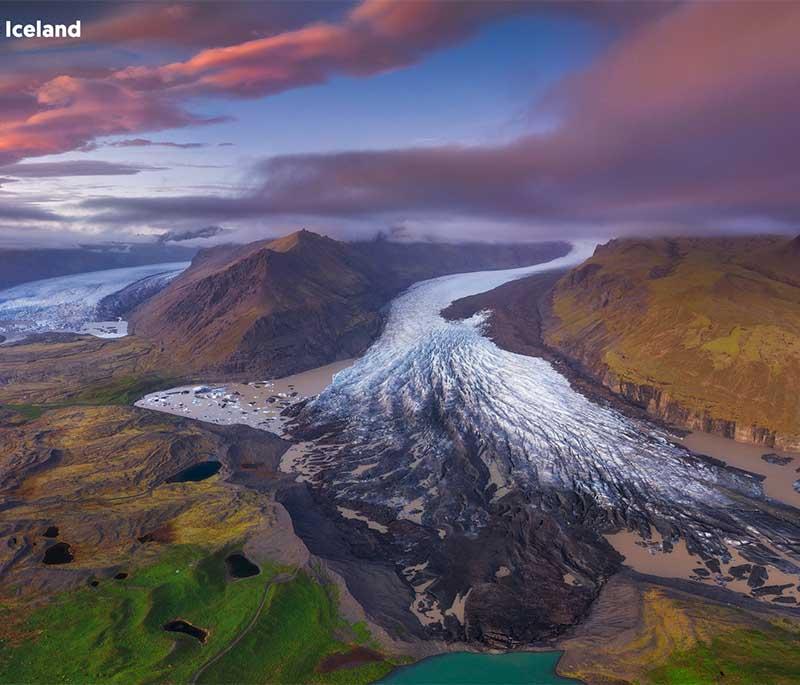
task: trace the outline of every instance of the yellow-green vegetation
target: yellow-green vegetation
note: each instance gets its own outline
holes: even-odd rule
[[[751,685],[755,683],[769,683],[773,685],[796,685],[800,679],[800,637],[798,633],[777,626],[767,631],[753,630],[736,630],[720,634],[707,641],[699,642],[690,649],[672,654],[666,663],[650,671],[643,682],[655,685],[716,685],[721,682],[733,685]]]
[[[0,683],[186,683],[210,664],[223,674],[238,669],[257,674],[261,682],[367,683],[387,673],[393,666],[375,649],[365,625],[351,625],[340,617],[336,593],[322,575],[262,562],[259,575],[233,580],[226,575],[225,557],[248,540],[268,541],[279,554],[296,542],[270,495],[227,483],[219,473],[199,482],[168,482],[168,477],[199,461],[224,460],[231,450],[254,450],[264,459],[285,449],[276,437],[240,438],[192,421],[126,406],[148,391],[177,383],[159,371],[152,345],[133,339],[110,342],[84,338],[52,343],[33,343],[0,349],[0,527],[4,535],[0,553]],[[55,543],[68,544],[72,558],[65,567],[43,564],[44,549]],[[184,620],[206,639],[164,629],[165,622]]]
[[[105,579],[99,585],[63,593],[21,618],[6,610],[0,634],[0,682],[53,683],[126,683],[189,682],[194,674],[241,635],[259,614],[254,627],[227,655],[218,661],[214,671],[224,676],[224,682],[337,682],[360,683],[382,675],[392,668],[386,661],[326,674],[314,670],[325,655],[350,648],[339,636],[353,632],[338,615],[335,596],[303,572],[278,583],[279,574],[288,570],[263,566],[260,575],[233,581],[226,577],[223,549],[211,554],[199,546],[172,545],[155,564],[136,570],[123,580]],[[188,635],[164,631],[163,624],[179,618],[207,632],[206,643]],[[269,596],[261,608],[265,590]]]
[[[46,410],[72,406],[130,406],[146,394],[162,389],[173,387],[178,384],[180,380],[154,374],[147,374],[142,376],[127,376],[91,385],[58,402],[37,404],[0,404],[0,411],[5,410],[17,415],[21,420],[30,420],[39,418]]]
[[[14,422],[0,415],[0,475],[0,527],[6,532],[0,556],[5,571],[0,589],[0,682],[134,683],[187,682],[214,658],[215,669],[242,668],[268,677],[269,682],[367,682],[385,674],[392,665],[373,649],[364,660],[345,659],[318,670],[322,659],[371,642],[365,626],[347,624],[339,615],[336,594],[321,575],[262,563],[260,575],[233,580],[226,576],[225,557],[253,537],[291,541],[269,495],[229,484],[218,474],[198,482],[165,482],[166,477],[199,460],[220,458],[232,447],[231,438],[207,429],[203,424],[123,406],[72,406],[11,414],[28,417]],[[43,565],[43,549],[56,541],[45,530],[57,526],[57,542],[69,544],[73,558],[67,566]],[[164,623],[180,619],[208,633],[204,643],[189,635],[164,631]],[[266,434],[257,446],[264,454],[275,448]],[[117,389],[109,389],[106,400],[118,395]]]
[[[617,594],[612,604],[601,608],[609,625],[628,624],[626,629],[603,630],[570,640],[565,645],[567,654],[558,671],[562,674],[594,683],[649,685],[717,685],[722,682],[737,685],[786,685],[797,683],[800,672],[800,621],[780,619],[769,613],[760,615],[662,588],[622,580],[616,587]]]
[[[553,293],[553,319],[545,330],[546,343],[579,361],[612,389],[649,402],[651,412],[698,429],[714,420],[734,422],[739,439],[754,439],[758,428],[777,433],[779,446],[800,448],[800,395],[795,391],[800,379],[800,242],[771,237],[731,239],[619,240],[598,249],[595,256],[559,281]]]
[[[207,431],[201,423],[177,420],[164,414],[148,413],[128,407],[87,407],[54,408],[38,418],[0,430],[0,473],[9,474],[8,490],[0,490],[0,503],[10,503],[0,511],[0,524],[8,535],[41,543],[41,533],[49,524],[60,527],[59,540],[70,544],[74,558],[70,569],[92,569],[129,563],[137,538],[157,530],[162,541],[219,546],[246,535],[255,528],[272,524],[272,505],[258,492],[227,487],[217,475],[198,483],[164,483],[164,479],[189,463],[216,455],[227,449],[219,436]],[[10,596],[15,587],[25,590],[31,572],[43,573],[40,548],[31,547],[6,570],[0,596]],[[149,548],[136,547],[136,558],[150,554]],[[0,549],[0,557],[16,553]]]
[[[133,336],[115,340],[107,340],[85,337],[56,342],[34,342],[0,347],[0,403],[22,405],[62,405],[66,403],[93,404],[129,404],[143,394],[170,382],[171,367],[169,360],[151,343]]]
[[[4,405],[0,404],[0,411],[4,410],[16,415],[23,420],[32,420],[41,416],[44,410],[41,406],[26,404],[10,404]]]
[[[74,404],[83,405],[131,405],[143,396],[157,390],[173,387],[178,383],[177,379],[154,374],[146,374],[141,376],[124,376],[111,380],[90,385],[62,403],[68,405]]]

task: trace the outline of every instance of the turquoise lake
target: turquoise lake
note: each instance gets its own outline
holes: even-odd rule
[[[378,683],[396,685],[574,685],[580,681],[561,677],[555,674],[555,669],[560,656],[559,652],[532,652],[491,655],[462,652],[431,657],[410,666],[399,668]]]

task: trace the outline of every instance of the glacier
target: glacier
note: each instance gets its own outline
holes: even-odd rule
[[[792,573],[800,573],[794,559],[800,558],[800,512],[765,498],[758,477],[695,454],[674,443],[667,431],[596,403],[576,391],[548,361],[503,351],[481,333],[486,312],[462,321],[446,321],[439,312],[455,300],[492,289],[509,281],[543,271],[577,265],[591,255],[593,243],[577,243],[567,257],[526,268],[458,274],[415,284],[392,303],[383,334],[357,363],[336,375],[331,385],[299,412],[294,427],[299,437],[314,436],[320,449],[309,451],[301,468],[311,482],[343,505],[358,503],[391,510],[393,516],[437,529],[476,534],[489,520],[493,506],[509,493],[520,493],[539,506],[560,509],[563,517],[601,532],[627,526],[648,537],[652,525],[669,545],[683,538],[693,551],[729,560],[731,545],[760,563],[769,563]],[[472,455],[459,463],[457,474],[449,455],[459,451]]]
[[[0,332],[10,337],[34,332],[57,331],[75,332],[90,331],[102,337],[102,327],[87,326],[102,317],[101,302],[139,282],[152,285],[157,279],[159,288],[176,277],[189,266],[189,262],[173,262],[90,272],[23,283],[0,292]]]

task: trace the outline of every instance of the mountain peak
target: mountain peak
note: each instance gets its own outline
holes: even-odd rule
[[[330,242],[331,239],[306,229],[302,229],[281,237],[269,242],[266,247],[270,250],[277,252],[287,252],[301,245],[307,245],[320,244],[324,242]]]

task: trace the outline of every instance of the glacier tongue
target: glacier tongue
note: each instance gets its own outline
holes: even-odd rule
[[[103,327],[86,325],[105,317],[106,313],[101,310],[101,302],[138,282],[152,282],[155,278],[163,285],[189,267],[189,262],[175,262],[104,270],[51,278],[21,284],[0,292],[0,333],[21,335],[33,332],[56,331],[87,332],[104,338]]]
[[[579,393],[545,360],[505,352],[481,334],[482,315],[460,322],[445,321],[438,313],[454,300],[494,288],[506,282],[538,272],[579,264],[591,254],[592,245],[579,243],[567,257],[523,269],[469,273],[439,278],[416,284],[393,302],[383,335],[357,364],[336,375],[332,384],[302,411],[297,422],[300,431],[312,430],[343,447],[316,462],[317,484],[339,500],[388,507],[399,517],[473,533],[486,523],[492,503],[515,491],[544,506],[566,493],[582,502],[582,524],[591,523],[600,531],[626,523],[646,532],[654,524],[672,542],[682,535],[700,553],[725,557],[731,543],[753,551],[760,560],[775,557],[762,542],[791,555],[800,553],[800,531],[796,514],[776,517],[773,504],[764,499],[758,479],[696,455],[672,443],[665,431],[594,403]],[[467,472],[455,474],[448,456],[459,450],[469,452]],[[794,565],[781,554],[775,563],[789,569]]]

